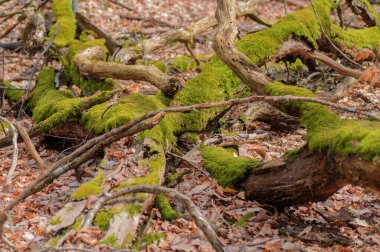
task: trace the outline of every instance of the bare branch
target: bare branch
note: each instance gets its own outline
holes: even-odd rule
[[[13,176],[14,171],[17,165],[18,155],[18,151],[17,140],[18,136],[17,131],[13,124],[7,119],[3,117],[0,117],[0,121],[2,121],[8,124],[12,133],[13,137],[12,136],[13,150],[13,154],[11,166],[7,176],[6,183],[6,187],[9,187],[11,184]]]
[[[78,68],[80,73],[85,76],[90,76],[94,78],[111,78],[127,80],[134,80],[138,81],[140,80],[149,82],[171,97],[182,87],[183,81],[182,79],[174,76],[169,76],[163,73],[154,66],[132,65],[127,65],[110,62],[104,62],[105,55],[103,49],[100,47],[93,47],[85,50],[77,55],[74,60],[75,64]],[[95,63],[94,60],[98,60]]]

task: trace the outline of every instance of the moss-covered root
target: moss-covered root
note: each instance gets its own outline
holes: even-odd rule
[[[324,106],[319,104],[314,104],[306,102],[287,102],[282,104],[289,109],[298,109],[301,113],[301,122],[306,126],[308,137],[307,145],[310,150],[321,151],[326,151],[330,153],[347,155],[352,154],[356,154],[361,156],[368,160],[372,160],[376,162],[380,162],[380,122],[365,120],[354,120],[342,119]],[[312,97],[315,95],[308,89],[291,86],[287,86],[278,82],[266,85],[266,93],[270,95],[288,95],[308,97]]]
[[[204,166],[206,170],[210,173],[212,177],[216,179],[221,186],[232,188],[236,186],[245,176],[249,170],[255,167],[259,162],[258,160],[241,157],[234,157],[234,150],[227,149],[220,147],[207,147],[203,146],[201,149],[202,155],[204,159]]]
[[[164,196],[160,196],[162,195],[158,196],[156,202],[158,209],[160,212],[163,219],[168,221],[172,221],[179,218],[180,216],[180,214],[174,210],[173,209],[168,199]]]
[[[76,26],[75,21],[75,17],[72,8],[72,0],[53,0],[52,4],[52,8],[53,12],[56,22],[50,29],[49,36],[52,37],[56,30],[59,23],[60,26],[59,30],[53,43],[58,47],[64,47],[71,41],[75,38]]]
[[[28,106],[33,110],[33,118],[35,121],[40,123],[40,131],[46,131],[55,126],[71,120],[80,120],[83,111],[90,108],[95,105],[106,101],[111,98],[114,93],[112,92],[99,92],[89,97],[77,98],[73,98],[71,92],[67,91],[62,91],[55,89],[53,85],[55,74],[54,69],[50,68],[43,68],[38,75],[36,87],[33,92]]]
[[[5,89],[5,90],[4,94],[6,98],[7,98],[12,102],[17,102],[21,100],[24,94],[23,91],[19,90],[15,90],[11,88],[15,88],[10,82],[5,80],[4,83],[3,81],[4,86],[9,87],[9,89]]]

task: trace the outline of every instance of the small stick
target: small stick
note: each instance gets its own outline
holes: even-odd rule
[[[2,121],[8,124],[10,128],[13,135],[12,141],[13,145],[13,154],[11,166],[6,180],[6,185],[4,186],[8,187],[11,183],[11,179],[12,181],[14,171],[17,165],[18,153],[17,140],[18,136],[17,131],[13,124],[7,119],[3,117],[0,117],[0,121]]]
[[[44,166],[43,161],[36,149],[33,143],[24,127],[22,126],[20,122],[16,122],[15,125],[15,126],[18,131],[20,135],[24,141],[29,152],[37,164],[40,169],[44,169]]]
[[[133,9],[126,5],[118,1],[114,0],[108,0],[108,1],[120,6],[130,11],[133,11]]]

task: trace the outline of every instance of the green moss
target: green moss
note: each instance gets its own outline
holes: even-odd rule
[[[73,230],[77,231],[81,228],[83,220],[83,216],[82,215],[78,217],[77,218],[74,223],[71,227]]]
[[[180,55],[171,59],[171,68],[174,68],[182,72],[184,72],[196,69],[197,65],[195,60],[194,59],[194,58],[184,55]]]
[[[166,63],[165,62],[157,61],[152,64],[157,67],[161,72],[166,73],[170,70],[169,69]]]
[[[173,187],[182,181],[182,179],[185,174],[184,172],[179,172],[177,173],[173,173],[166,176],[166,179],[165,184],[169,187]]]
[[[95,94],[93,96],[82,98],[73,98],[71,93],[55,89],[53,85],[55,73],[53,69],[49,68],[43,68],[38,76],[36,88],[33,91],[31,99],[29,103],[29,107],[33,108],[33,118],[35,121],[40,123],[40,130],[46,130],[50,129],[54,126],[70,120],[79,120],[83,109],[105,101],[112,97],[112,92],[103,92]]]
[[[62,220],[60,216],[56,216],[56,217],[51,218],[49,222],[50,225],[57,225],[61,223],[62,221]]]
[[[71,0],[53,0],[52,4],[52,8],[53,12],[56,22],[50,29],[49,37],[52,37],[57,27],[58,23],[60,24],[60,28],[56,37],[53,43],[58,47],[64,47],[71,41],[75,38],[76,27],[74,14],[72,10],[72,4]]]
[[[283,156],[286,157],[297,157],[298,155],[302,150],[302,148],[298,148],[285,152]]]
[[[114,247],[115,248],[120,248],[122,247],[121,244],[119,244],[117,237],[115,234],[111,234],[113,235],[110,235],[106,237],[98,243],[100,244],[98,245],[110,245]]]
[[[322,105],[308,102],[285,102],[286,106],[290,106],[299,109],[302,115],[301,120],[302,124],[307,128],[307,143],[310,150],[327,151],[331,153],[348,154],[358,154],[364,157],[368,160],[373,160],[380,155],[380,122],[365,120],[358,120],[340,119],[336,114],[332,113],[329,109]],[[305,97],[312,97],[315,95],[310,91],[303,88],[288,86],[278,82],[266,85],[266,93],[270,95],[289,95]]]
[[[179,218],[180,216],[180,214],[174,210],[173,209],[168,199],[164,196],[161,196],[161,195],[157,197],[157,202],[156,200],[157,206],[164,220],[171,221],[172,221]]]
[[[149,233],[151,234],[147,234],[136,242],[133,246],[132,249],[142,251],[140,250],[145,250],[148,246],[156,242],[158,243],[160,240],[165,238],[166,236],[166,234],[162,233]]]
[[[40,100],[40,99],[44,97],[47,91],[55,90],[54,85],[55,72],[53,68],[45,67],[39,72],[36,83],[36,87],[34,89],[32,93],[32,97],[30,99],[28,103],[29,108],[34,108]]]
[[[105,231],[106,230],[109,228],[109,223],[114,214],[114,212],[112,211],[99,211],[96,216],[94,220],[94,225]]]
[[[235,184],[242,179],[243,179],[248,170],[253,168],[258,162],[258,160],[245,158],[241,157],[234,157],[233,151],[219,147],[207,147],[203,146],[201,149],[202,155],[204,159],[204,166],[207,171],[217,180],[219,184],[225,187],[234,187]]]
[[[171,106],[183,106],[208,102],[217,102],[232,98],[238,91],[240,86],[240,81],[224,63],[220,61],[217,57],[213,57],[204,67],[204,71],[184,84],[185,88],[176,95],[172,102]],[[205,128],[208,122],[216,116],[223,108],[213,108],[213,109],[194,111],[181,114],[176,121],[179,127],[175,129],[177,133],[187,131],[199,131]]]
[[[97,36],[95,32],[91,30],[86,30],[82,31],[79,37],[79,40],[82,42],[88,42],[94,40],[93,38],[96,38]]]
[[[197,134],[193,132],[187,132],[181,135],[181,139],[185,140],[191,143],[195,143],[193,144],[200,142],[200,138],[199,138],[198,134]]]
[[[140,214],[143,210],[143,207],[141,205],[135,204],[129,204],[126,206],[125,207],[124,211],[128,213],[130,217],[131,216],[132,218],[132,216]]]
[[[24,94],[24,92],[20,90],[17,90],[5,89],[4,95],[11,101],[13,102],[17,102],[21,100]],[[8,81],[4,80],[3,84],[8,87],[13,88],[15,87]]]
[[[139,166],[143,167],[147,167],[149,170],[149,174],[145,176],[141,177],[135,177],[132,181],[128,181],[120,185],[115,190],[130,186],[137,185],[145,184],[152,185],[157,185],[161,183],[160,179],[162,171],[165,167],[165,163],[166,161],[163,148],[162,146],[158,146],[158,152],[150,158],[139,163]]]
[[[250,218],[254,216],[254,212],[247,212],[247,213],[242,216],[242,217],[237,220],[236,225],[240,227],[244,228],[246,227],[248,223],[247,223]]]
[[[98,133],[106,132],[113,128],[118,127],[148,112],[165,107],[157,97],[155,96],[144,95],[139,93],[134,93],[123,98],[104,113],[107,108],[108,104],[105,103],[95,106],[85,113],[83,115],[82,119],[87,128],[93,128],[94,131]],[[170,142],[174,142],[175,141],[173,125],[176,125],[174,119],[174,115],[167,115],[165,119],[160,122],[157,126],[150,130],[144,131],[141,135],[141,137],[148,137],[165,146]]]
[[[48,242],[49,246],[51,247],[55,247],[58,242],[62,236],[58,236],[51,238]]]
[[[91,195],[94,195],[101,194],[103,191],[101,186],[104,179],[104,176],[100,175],[96,175],[98,176],[96,177],[90,181],[83,184],[71,195],[71,199],[76,199],[74,200],[83,199]]]
[[[375,50],[375,51],[379,49],[380,43],[380,27],[372,27],[364,29],[351,29],[343,30],[340,26],[336,25],[332,25],[332,32],[331,37],[336,44],[342,47],[347,47],[351,48],[354,47],[358,49],[367,48]]]

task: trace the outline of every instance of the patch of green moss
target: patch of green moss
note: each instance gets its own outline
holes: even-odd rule
[[[197,136],[199,135],[193,132],[187,132],[181,135],[181,139],[185,140],[191,143],[195,143],[194,144],[199,142],[200,140],[199,136]]]
[[[71,0],[53,0],[52,4],[52,8],[53,12],[56,22],[50,29],[49,35],[51,38],[56,30],[58,24],[60,24],[60,28],[53,43],[58,47],[64,47],[71,41],[75,38],[76,27],[74,14],[72,10],[72,4]]]
[[[157,67],[161,72],[166,73],[170,70],[169,69],[166,63],[161,61],[156,61],[152,64]]]
[[[159,210],[163,219],[168,221],[172,221],[179,218],[180,216],[180,214],[174,210],[173,209],[168,199],[164,196],[159,195],[157,198],[156,203]]]
[[[13,102],[17,102],[21,100],[24,94],[24,92],[20,90],[17,90],[5,89],[4,95],[11,101]],[[8,87],[13,88],[15,87],[8,81],[4,80],[3,84]]]
[[[358,49],[367,48],[375,50],[378,50],[380,45],[380,30],[379,26],[362,29],[349,29],[345,30],[337,25],[332,25],[332,30],[331,37],[336,44],[342,47],[347,47],[351,48],[354,47]]]
[[[130,186],[137,185],[145,184],[152,185],[157,185],[161,183],[160,179],[162,171],[162,169],[165,169],[165,163],[166,161],[163,148],[162,146],[158,146],[158,149],[157,154],[154,155],[148,159],[140,162],[139,166],[143,167],[147,167],[149,170],[149,174],[145,176],[141,177],[135,177],[132,181],[128,181],[120,185],[116,188],[115,189],[119,189]]]
[[[144,250],[150,245],[156,242],[158,243],[160,240],[165,238],[167,234],[163,233],[149,233],[151,234],[147,234],[136,242],[133,246],[132,249],[137,250],[139,251]]]
[[[50,225],[57,225],[61,223],[62,221],[62,220],[60,216],[56,216],[56,217],[51,218],[49,222]]]
[[[169,187],[173,187],[182,181],[182,179],[185,174],[184,172],[179,172],[177,173],[173,173],[166,176],[166,179],[165,184]]]
[[[242,157],[234,157],[233,151],[220,147],[210,147],[202,146],[201,149],[202,155],[204,159],[204,167],[211,175],[214,178],[218,181],[218,183],[224,187],[229,187],[233,188],[236,183],[242,179],[243,179],[248,170],[253,168],[259,161],[254,159],[250,159]]]
[[[248,212],[245,214],[237,220],[236,225],[240,227],[244,228],[246,227],[248,223],[247,223],[250,218],[254,216],[254,212]]]
[[[33,108],[33,118],[35,121],[40,123],[40,130],[46,130],[50,129],[54,126],[70,120],[79,120],[83,109],[105,101],[112,97],[112,92],[101,92],[89,97],[79,98],[73,98],[71,92],[62,91],[55,89],[53,85],[55,74],[53,69],[49,68],[43,68],[37,78],[37,83],[29,103],[29,107]]]
[[[90,181],[82,184],[71,196],[71,199],[77,200],[86,198],[87,197],[91,195],[94,195],[101,194],[103,191],[101,186],[104,179],[104,176],[100,175],[96,175],[98,176],[96,177]]]
[[[84,42],[88,42],[94,40],[97,36],[95,32],[91,30],[86,30],[82,31],[79,37],[79,41]]]
[[[197,65],[195,60],[194,59],[194,58],[184,55],[180,55],[171,59],[171,68],[174,68],[182,72],[184,72],[196,69]]]
[[[58,236],[51,238],[48,242],[49,246],[51,247],[55,247],[59,240],[62,236],[61,234],[60,236]]]
[[[108,211],[99,211],[96,216],[94,220],[94,225],[105,231],[106,230],[109,228],[109,223],[114,214],[114,212],[110,210]]]
[[[302,148],[298,148],[285,152],[283,156],[286,157],[297,157],[300,152],[301,152]]]
[[[238,91],[240,86],[240,81],[226,65],[216,57],[213,57],[205,66],[203,71],[195,77],[191,79],[184,84],[184,89],[179,92],[174,98],[171,105],[174,106],[183,106],[201,103],[213,102],[217,102],[232,98]],[[223,108],[214,108],[212,109],[194,111],[181,114],[176,121],[179,127],[175,129],[176,133],[190,131],[199,131],[205,128],[208,122],[216,116]]]
[[[73,230],[77,231],[81,228],[83,220],[83,216],[82,215],[78,217],[77,218],[74,223],[71,227]]]
[[[106,132],[113,128],[121,126],[153,110],[163,108],[164,106],[157,97],[138,93],[134,93],[123,98],[104,113],[108,105],[107,103],[100,104],[92,108],[85,113],[83,115],[82,119],[87,128],[93,128],[94,131],[98,133]],[[141,138],[148,137],[165,146],[170,142],[174,142],[175,141],[173,125],[176,125],[174,119],[174,115],[167,115],[165,119],[161,121],[158,125],[151,129],[141,133]]]
[[[53,90],[55,90],[54,85],[55,72],[53,68],[47,67],[43,68],[42,68],[37,77],[36,85],[29,100],[28,105],[30,108],[34,108],[40,100],[42,98],[45,96],[46,92]]]
[[[122,247],[120,243],[119,243],[116,235],[114,234],[112,234],[106,237],[98,243],[100,244],[98,245],[109,245],[115,248],[120,248]]]
[[[125,207],[124,211],[128,213],[130,215],[128,216],[133,216],[139,214],[143,211],[143,207],[141,205],[135,204],[129,204],[126,206]]]
[[[331,153],[348,154],[358,154],[364,157],[368,160],[373,160],[380,155],[380,122],[365,120],[356,120],[342,119],[332,112],[326,107],[319,104],[307,102],[286,102],[286,105],[298,108],[302,114],[301,119],[302,124],[307,128],[307,142],[309,149],[319,151],[326,150]],[[315,96],[312,92],[304,88],[289,86],[277,82],[266,85],[266,93],[270,95],[289,95],[305,97],[311,97]]]

